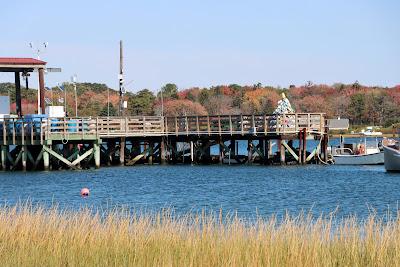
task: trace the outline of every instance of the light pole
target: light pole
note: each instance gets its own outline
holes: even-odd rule
[[[66,101],[67,103],[66,96],[66,89],[63,83],[61,86],[58,82],[57,85],[57,86],[59,90],[64,92],[64,112],[66,117],[67,111],[67,105]]]
[[[75,74],[71,77],[71,81],[74,87],[74,91],[75,103],[75,117],[78,117],[78,111],[77,96],[77,85],[76,87],[77,75]]]
[[[163,96],[163,92],[162,94],[163,89],[162,87],[160,91],[161,103],[161,116],[164,116],[164,109]]]
[[[47,48],[48,44],[48,42],[44,42],[40,45],[42,45],[42,47],[35,47],[35,46],[33,42],[31,42],[30,41],[29,46],[33,51],[36,55],[38,60],[40,60],[40,54],[44,52]],[[41,114],[41,108],[40,110],[41,105],[40,100],[40,91],[38,88],[37,106],[38,104],[38,114]],[[39,87],[40,89],[40,86]]]

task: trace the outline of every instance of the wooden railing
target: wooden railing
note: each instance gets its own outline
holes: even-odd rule
[[[291,134],[296,133],[305,128],[310,133],[323,133],[326,126],[324,114],[320,113],[311,114],[309,113],[303,114],[298,113],[294,114],[270,115],[226,115],[204,116],[166,117],[164,123],[165,127],[164,131],[166,135],[191,135],[195,134],[200,135],[205,134],[210,135],[243,134]]]
[[[3,119],[0,123],[0,144],[26,144],[41,143],[45,140],[64,139],[72,137],[76,140],[81,139],[105,138],[110,137],[154,136],[173,135],[250,135],[271,135],[294,134],[305,128],[310,133],[323,133],[326,127],[325,118],[323,113],[298,113],[294,114],[274,115],[230,115],[196,116],[169,117],[153,116],[144,116],[128,117],[64,118],[26,119]]]

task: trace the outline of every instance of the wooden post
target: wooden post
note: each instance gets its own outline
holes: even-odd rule
[[[194,144],[192,140],[190,142],[190,147],[191,161],[192,165],[194,162]]]
[[[303,129],[302,138],[303,138],[302,141],[302,162],[305,163],[306,163],[307,153],[307,129],[305,128]]]
[[[161,137],[160,144],[160,162],[163,166],[164,165],[166,164],[166,160],[165,145],[165,138],[163,137]]]
[[[233,160],[231,159],[236,157],[236,143],[234,139],[231,139],[230,142],[230,160]]]
[[[248,142],[248,158],[247,162],[249,166],[250,165],[253,163],[253,144],[251,139],[249,139]]]
[[[298,155],[299,159],[298,160],[299,164],[303,164],[304,163],[303,158],[302,149],[303,149],[302,147],[303,135],[302,131],[299,131],[298,136],[298,143],[299,141],[298,148]]]
[[[15,72],[15,83],[16,101],[16,112],[18,116],[18,117],[22,117],[22,112],[21,95],[21,91],[20,76],[20,72]]]
[[[45,114],[45,93],[44,76],[44,69],[42,68],[41,67],[38,71],[39,77],[39,81],[40,99],[40,107],[38,107],[38,111],[40,111],[41,111],[41,114]],[[65,99],[64,101],[66,101]]]
[[[93,147],[94,151],[93,149],[95,163],[95,167],[96,169],[100,168],[100,141],[98,140],[93,143]]]
[[[280,163],[283,165],[285,165],[286,161],[285,156],[285,148],[282,144],[282,141],[281,140],[277,140],[278,147],[280,158]]]
[[[6,145],[2,145],[1,148],[1,152],[0,156],[1,160],[1,164],[2,170],[6,170],[7,166],[7,158],[8,146]]]
[[[22,151],[22,167],[23,171],[26,171],[27,167],[27,147],[26,145],[22,145],[21,147]]]
[[[267,143],[268,147],[268,159],[272,158],[273,156],[272,144],[272,140],[268,140],[268,145]]]
[[[43,154],[44,170],[47,171],[48,171],[50,166],[50,156],[48,152],[49,151],[43,150]],[[43,145],[43,147],[48,147],[45,145]]]
[[[264,159],[260,159],[261,164],[267,164],[268,159],[267,152],[267,140],[263,139],[260,139],[259,142],[260,149],[263,155],[262,154],[263,158]]]
[[[153,141],[149,141],[149,151],[148,164],[151,165],[153,164],[153,159],[154,147],[154,143]]]
[[[323,143],[323,148],[322,146],[324,157],[323,155],[323,159],[326,163],[328,159],[327,151],[328,143],[328,134],[326,133],[324,133],[323,138],[324,138]]]
[[[125,137],[121,137],[120,142],[120,154],[119,152],[120,160],[120,165],[124,165],[125,163],[125,146],[126,142],[125,141]]]
[[[219,164],[223,164],[224,154],[224,144],[222,139],[220,138],[218,139],[219,149]]]
[[[176,164],[177,160],[177,144],[176,140],[172,141],[171,142],[171,149],[170,147],[171,151],[171,155],[173,164]]]

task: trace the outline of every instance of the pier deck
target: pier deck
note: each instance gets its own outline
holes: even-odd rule
[[[75,168],[83,161],[89,166],[93,158],[96,168],[102,163],[109,165],[116,160],[120,164],[132,165],[136,163],[175,162],[190,156],[190,162],[199,162],[212,161],[209,150],[212,145],[220,144],[220,154],[218,159],[222,164],[228,152],[230,160],[239,157],[233,152],[235,140],[247,140],[249,144],[249,153],[243,161],[252,162],[253,157],[267,162],[272,156],[270,147],[267,153],[269,140],[278,140],[279,144],[280,162],[285,163],[285,151],[289,152],[299,163],[305,163],[307,154],[305,149],[306,137],[311,135],[318,139],[325,139],[327,127],[324,113],[298,113],[294,114],[270,115],[226,115],[169,117],[155,116],[76,118],[58,118],[32,119],[28,118],[14,119],[6,119],[0,122],[0,132],[1,160],[3,169],[36,169],[44,159],[44,168],[48,169],[51,165],[50,158],[63,162],[59,165]],[[286,142],[295,139],[299,139],[299,143],[305,148],[299,147],[297,151]],[[179,150],[177,142],[186,143],[190,148],[184,148]],[[232,142],[228,146],[224,143],[228,141]]]

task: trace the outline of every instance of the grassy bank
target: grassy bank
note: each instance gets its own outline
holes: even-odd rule
[[[337,220],[331,217],[321,217],[313,219],[309,216],[287,217],[281,221],[271,218],[266,220],[258,219],[250,223],[233,216],[222,217],[220,213],[175,216],[170,212],[162,212],[155,214],[131,215],[123,211],[116,211],[103,217],[100,213],[95,214],[90,210],[82,210],[78,212],[45,209],[41,207],[20,206],[0,208],[0,257],[2,266],[230,266],[400,266],[400,221],[392,218],[386,222],[371,215],[367,220],[362,221],[352,218]]]

